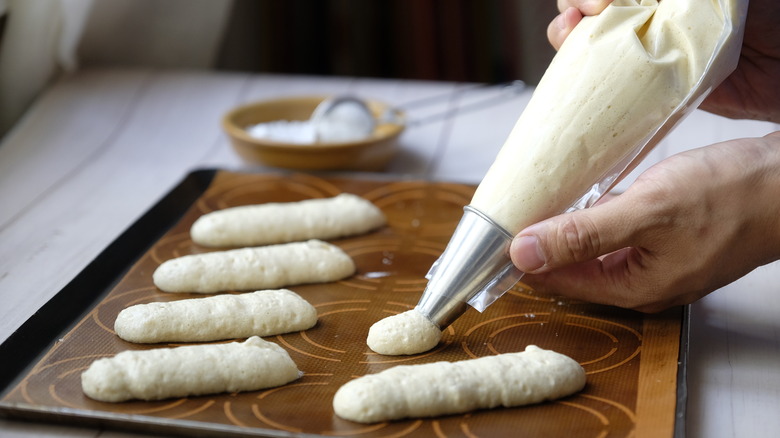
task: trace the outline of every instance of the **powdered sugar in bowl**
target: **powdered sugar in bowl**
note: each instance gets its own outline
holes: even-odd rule
[[[247,161],[277,167],[300,170],[351,170],[382,171],[395,154],[398,147],[398,138],[404,129],[403,115],[386,104],[377,101],[348,98],[334,98],[326,96],[300,96],[263,101],[241,106],[230,111],[223,117],[222,125],[237,153]],[[326,109],[335,99],[339,105],[331,110]],[[365,106],[370,112],[364,111],[359,105]],[[395,117],[385,117],[391,112]]]

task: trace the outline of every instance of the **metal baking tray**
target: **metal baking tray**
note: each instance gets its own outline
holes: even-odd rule
[[[127,230],[0,346],[0,415],[24,420],[60,422],[136,431],[194,436],[233,436],[466,437],[537,436],[599,437],[620,436],[684,437],[685,369],[687,350],[687,307],[652,315],[543,295],[519,284],[482,314],[471,309],[444,332],[442,342],[433,351],[409,357],[388,357],[375,354],[365,344],[366,331],[378,319],[413,308],[425,287],[424,273],[443,250],[475,188],[461,184],[356,176],[238,173],[219,170],[199,170],[187,175],[180,184]],[[113,333],[113,322],[119,310],[137,303],[173,300],[204,295],[163,293],[155,288],[150,275],[161,262],[175,256],[210,251],[190,241],[188,229],[196,218],[211,210],[252,203],[280,202],[332,196],[342,192],[356,193],[377,204],[388,217],[388,226],[366,235],[331,241],[352,256],[359,270],[354,276],[338,282],[289,287],[318,308],[318,324],[307,331],[265,338],[286,348],[305,376],[283,387],[245,393],[222,394],[149,402],[104,403],[89,399],[81,392],[80,375],[93,360],[127,350],[157,348],[174,344],[136,345],[121,340]],[[331,400],[338,387],[353,378],[397,365],[459,360],[525,349],[530,343],[568,355],[584,365],[589,381],[581,393],[553,402],[518,408],[489,410],[427,419],[413,419],[368,425],[349,422],[334,415]]]

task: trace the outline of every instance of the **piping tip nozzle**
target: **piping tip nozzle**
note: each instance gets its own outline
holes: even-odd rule
[[[481,312],[513,286],[524,274],[512,265],[508,250],[513,236],[483,213],[470,206],[465,206],[464,214],[444,252],[431,268],[426,277],[429,281],[417,305],[416,309],[428,318],[441,329],[450,325],[471,306]]]

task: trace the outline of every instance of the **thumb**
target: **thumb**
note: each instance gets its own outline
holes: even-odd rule
[[[517,268],[526,273],[535,274],[547,272],[553,269],[580,262],[587,261],[628,246],[630,221],[621,220],[621,214],[613,208],[616,200],[587,209],[563,214],[535,224],[521,231],[513,240],[510,246],[510,257]]]

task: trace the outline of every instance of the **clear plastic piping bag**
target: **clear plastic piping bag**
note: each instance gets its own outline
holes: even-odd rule
[[[601,15],[584,18],[568,38],[547,71],[494,163],[479,186],[468,208],[480,212],[497,231],[508,235],[500,263],[491,272],[495,275],[467,300],[468,304],[481,312],[516,284],[523,274],[512,265],[508,253],[511,237],[531,224],[566,211],[589,207],[626,175],[680,122],[696,108],[708,94],[735,69],[740,53],[748,0],[615,0]],[[615,129],[615,141],[588,132],[587,111],[594,111],[594,117],[612,117],[615,123],[602,129]],[[587,71],[572,71],[573,66],[589,66],[609,73],[609,79],[582,83]],[[606,96],[610,104],[597,101],[589,107],[567,98],[589,91]],[[656,69],[643,70],[639,61],[632,67],[620,64],[632,62],[633,56],[658,65]],[[428,273],[429,286],[437,281],[440,257]],[[612,42],[629,47],[624,55],[613,55]],[[454,237],[448,246],[464,252],[463,241]],[[556,138],[557,133],[575,135],[574,141]],[[563,108],[572,120],[558,120]],[[713,42],[712,29],[720,25],[720,32]],[[622,19],[631,21],[633,26],[618,26]],[[596,47],[603,35],[613,38]],[[573,60],[571,51],[577,51],[583,59]],[[594,148],[588,135],[602,142]],[[626,98],[624,96],[646,96],[647,100]],[[560,131],[548,126],[560,123]],[[431,289],[447,289],[440,284]],[[651,77],[640,77],[648,70]]]
[[[698,107],[705,98],[736,68],[741,50],[745,19],[749,0],[709,0],[723,15],[721,32],[715,44],[714,49],[700,77],[680,103],[658,127],[637,143],[636,147],[612,168],[579,199],[566,211],[584,208],[591,206],[636,167],[642,160],[661,140]],[[696,2],[683,1],[695,6]],[[680,2],[682,0],[662,0]]]

